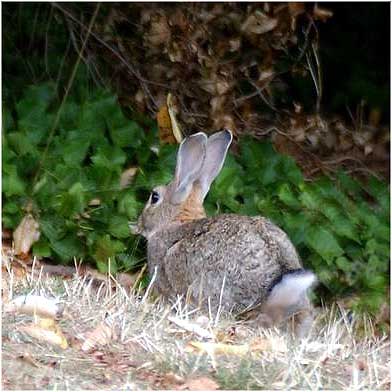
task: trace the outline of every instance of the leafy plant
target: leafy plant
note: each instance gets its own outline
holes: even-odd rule
[[[143,261],[142,253],[136,250],[137,239],[130,234],[128,220],[135,220],[142,205],[133,189],[121,189],[120,176],[125,166],[140,166],[138,158],[140,147],[148,154],[151,143],[140,125],[124,117],[114,97],[105,92],[97,92],[84,101],[70,100],[63,107],[57,128],[53,130],[52,144],[48,145],[54,119],[59,103],[53,93],[56,87],[50,83],[30,87],[16,106],[15,117],[8,109],[4,108],[3,159],[3,223],[5,227],[15,228],[24,214],[23,210],[30,202],[33,213],[39,221],[42,234],[40,241],[34,245],[33,253],[40,256],[49,257],[68,263],[75,257],[95,261],[101,270],[105,270],[110,257],[112,273],[120,269],[131,269]]]
[[[145,247],[130,231],[128,222],[136,220],[152,186],[170,181],[175,164],[176,146],[158,146],[155,122],[141,118],[136,122],[125,117],[114,97],[106,91],[97,91],[86,97],[71,95],[60,111],[54,85],[50,83],[29,87],[14,108],[6,104],[3,109],[3,227],[14,229],[25,214],[24,209],[29,208],[40,225],[41,237],[32,249],[35,255],[52,258],[63,263],[72,263],[74,257],[94,263],[103,271],[131,270],[145,262]],[[320,281],[319,292],[324,297],[355,296],[355,306],[374,312],[385,299],[389,282],[389,186],[373,177],[364,185],[342,172],[336,174],[336,181],[323,177],[311,182],[305,181],[300,170],[292,158],[278,154],[268,142],[260,143],[250,139],[242,139],[240,143],[240,154],[236,157],[230,154],[221,173],[213,185],[206,201],[206,208],[209,214],[228,212],[268,217],[288,233],[307,267],[315,271]],[[125,189],[120,184],[121,174],[128,167],[137,168],[137,174]],[[59,113],[58,125],[53,129],[54,119]]]
[[[389,282],[389,240],[390,236],[389,207],[389,186],[375,178],[371,178],[366,186],[342,172],[337,173],[335,182],[324,176],[312,182],[305,182],[300,171],[292,158],[276,153],[270,143],[256,143],[253,139],[242,140],[239,159],[235,161],[229,159],[213,188],[209,202],[218,205],[221,210],[252,215],[262,215],[268,217],[285,230],[297,248],[304,262],[305,266],[315,271],[321,284],[321,290],[330,297],[353,296],[355,306],[375,312],[386,299]],[[230,176],[230,184],[224,181]]]

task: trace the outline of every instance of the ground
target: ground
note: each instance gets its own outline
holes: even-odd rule
[[[390,338],[373,332],[371,320],[352,315],[337,306],[317,310],[318,314],[309,336],[302,340],[295,339],[285,328],[265,330],[244,322],[239,322],[229,315],[220,317],[190,311],[181,299],[171,305],[153,297],[150,290],[131,294],[119,285],[114,288],[104,282],[98,285],[85,277],[75,276],[68,280],[43,276],[37,269],[24,276],[17,276],[10,267],[3,269],[2,358],[2,388],[7,390],[42,389],[72,390],[76,389],[111,390],[175,389],[180,390],[249,389],[284,390],[293,389],[353,389],[390,390]],[[34,298],[55,298],[56,317],[39,317],[39,304],[32,313],[20,306],[11,306],[20,295],[40,295]],[[58,339],[49,339],[49,335]]]

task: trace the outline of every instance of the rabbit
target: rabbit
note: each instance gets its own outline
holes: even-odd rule
[[[229,214],[207,217],[202,204],[212,183],[222,169],[227,152],[232,141],[232,131],[224,130],[207,137],[202,131],[184,139],[179,147],[174,178],[168,185],[154,188],[138,220],[136,232],[147,239],[148,270],[150,276],[154,276],[154,286],[158,293],[167,298],[174,298],[178,295],[185,295],[198,307],[233,312],[237,315],[248,314],[260,319],[262,326],[273,326],[297,313],[297,336],[305,335],[312,321],[312,306],[307,295],[308,290],[317,280],[311,271],[304,270],[295,248],[284,231],[267,219],[259,216],[254,217]]]

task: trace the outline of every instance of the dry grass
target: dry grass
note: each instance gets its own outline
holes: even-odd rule
[[[214,316],[200,317],[199,313],[190,311],[180,300],[173,306],[148,298],[142,293],[129,295],[121,286],[114,291],[102,285],[98,289],[85,279],[76,277],[67,281],[57,279],[26,276],[18,280],[11,273],[3,273],[4,295],[14,297],[21,294],[32,293],[59,298],[65,305],[65,312],[59,324],[70,345],[65,350],[27,336],[17,329],[21,326],[32,322],[33,316],[18,314],[2,314],[2,373],[3,389],[15,390],[32,389],[62,389],[66,390],[85,389],[105,390],[120,389],[194,389],[188,380],[199,380],[203,389],[212,389],[201,377],[207,377],[221,389],[259,389],[276,390],[299,389],[351,389],[390,390],[390,342],[387,336],[375,337],[370,320],[354,320],[338,308],[320,310],[308,339],[296,342],[288,332],[277,330],[264,330],[236,321],[230,316],[223,316],[217,321]],[[251,350],[245,355],[208,353],[191,350],[190,341],[203,341],[222,342],[234,345],[268,343],[265,349]],[[91,331],[109,315],[116,335],[107,345],[84,352],[81,348],[87,332]],[[214,334],[214,339],[201,338],[193,332],[188,332],[169,320],[170,316],[193,323],[204,322],[204,328]]]

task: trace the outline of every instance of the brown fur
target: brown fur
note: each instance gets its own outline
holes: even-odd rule
[[[192,190],[188,197],[181,207],[181,208],[178,214],[175,218],[176,221],[182,222],[187,222],[199,219],[205,218],[206,214],[202,203],[201,196],[201,192],[199,186],[194,185]]]

